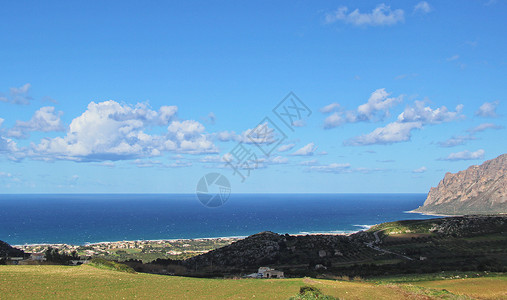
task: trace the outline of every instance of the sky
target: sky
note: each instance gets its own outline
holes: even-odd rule
[[[425,193],[439,182],[447,172],[455,172],[496,157],[506,152],[507,2],[502,0],[466,1],[401,1],[148,1],[4,1],[0,14],[0,193],[194,193],[199,179],[209,173],[220,173],[228,179],[233,193]]]

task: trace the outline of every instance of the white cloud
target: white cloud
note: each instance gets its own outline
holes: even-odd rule
[[[368,134],[362,135],[349,140],[345,142],[346,145],[359,146],[363,145],[382,144],[389,144],[393,143],[406,141],[410,140],[411,136],[411,131],[414,129],[418,129],[422,128],[422,122],[409,122],[403,123],[397,122],[393,122],[388,124],[384,127],[377,128],[372,132]]]
[[[212,112],[210,112],[207,117],[203,117],[202,119],[205,123],[213,125],[216,121],[216,117],[214,113]]]
[[[240,136],[233,131],[221,131],[223,132],[218,132],[213,134],[213,136],[217,139],[222,142],[234,141],[238,141],[241,139]]]
[[[496,109],[499,104],[499,101],[495,101],[493,102],[486,102],[480,106],[478,110],[475,113],[476,116],[487,117],[497,117]]]
[[[456,161],[459,160],[471,160],[482,159],[484,156],[485,152],[482,148],[474,152],[471,152],[467,150],[460,152],[452,153],[447,156],[444,160]]]
[[[423,106],[426,104],[422,101],[415,101],[414,105],[406,107],[404,111],[400,114],[398,116],[396,121],[388,124],[384,127],[380,127],[369,133],[347,140],[344,144],[353,146],[379,144],[389,144],[399,142],[410,141],[412,130],[416,129],[420,129],[427,124],[438,124],[465,118],[461,113],[463,106],[461,104],[456,107],[456,111],[450,111],[444,106],[434,109],[428,106]]]
[[[453,61],[458,60],[460,56],[458,55],[454,55],[452,56],[448,58],[447,57],[447,61]]]
[[[275,129],[269,127],[269,124],[266,122],[261,124],[257,125],[257,127],[250,129],[245,130],[241,135],[240,140],[241,141],[248,144],[270,144],[277,141],[277,134]]]
[[[396,105],[402,101],[402,96],[396,97],[389,97],[391,94],[387,92],[383,87],[372,92],[367,102],[367,103],[359,105],[355,111],[341,111],[335,112],[329,116],[324,121],[324,128],[327,129],[337,127],[345,123],[353,123],[358,122],[382,120],[390,114],[390,108]],[[333,103],[322,108],[321,111],[325,111],[330,112],[338,108],[334,103]],[[329,110],[331,106],[333,110]]]
[[[26,105],[30,104],[31,99],[33,98],[29,96],[29,91],[31,86],[28,82],[26,84],[18,88],[14,87],[10,88],[10,92],[9,96],[1,96],[0,94],[0,102],[7,102],[15,104]]]
[[[276,150],[279,152],[283,152],[291,150],[295,145],[296,144],[285,144],[287,145],[282,145]]]
[[[302,127],[306,126],[306,121],[302,119],[301,120],[297,120],[292,122],[292,126],[297,127]]]
[[[467,131],[471,133],[481,132],[486,130],[489,129],[503,129],[503,126],[498,125],[491,123],[484,123],[472,128],[471,128],[468,130]]]
[[[422,2],[417,3],[414,8],[414,12],[419,12],[424,14],[428,13],[432,11],[432,7],[425,1],[420,1]]]
[[[274,129],[269,127],[269,123],[265,122],[252,129],[248,129],[239,134],[233,131],[222,131],[211,135],[220,141],[225,142],[231,141],[242,142],[248,144],[271,144],[277,140],[277,134]]]
[[[339,126],[345,123],[345,120],[340,113],[336,112],[331,115],[325,118],[324,123],[324,128],[327,129],[334,128]]]
[[[216,148],[204,133],[205,127],[198,122],[192,120],[178,121],[171,121],[175,116],[177,108],[173,106],[163,106],[157,111],[152,110],[144,104],[138,104],[134,107],[120,104],[112,100],[98,103],[91,102],[83,114],[72,121],[65,137],[45,138],[38,145],[32,144],[31,156],[52,159],[65,159],[79,161],[91,161],[116,160],[158,156],[164,151],[178,152],[195,154],[216,152]],[[156,135],[151,135],[144,132],[144,130],[155,125],[168,125],[166,134]]]
[[[427,171],[427,168],[424,166],[421,167],[417,169],[415,169],[411,172],[414,173],[423,173]]]
[[[207,155],[198,160],[203,163],[219,163],[224,162],[226,161],[224,157],[225,156],[215,155]]]
[[[64,112],[55,112],[55,107],[43,107],[36,111],[31,120],[25,122],[23,121],[17,121],[14,127],[8,130],[7,136],[11,137],[20,138],[28,138],[30,133],[36,131],[43,132],[62,131],[64,130],[64,126],[60,118]]]
[[[340,106],[339,104],[335,102],[336,103],[332,103],[321,108],[320,111],[323,113],[327,113],[331,112],[340,108]]]
[[[308,166],[318,165],[318,161],[315,159],[311,159],[313,160],[301,161],[299,164],[299,165]]]
[[[273,164],[285,164],[289,162],[288,158],[280,156],[273,156],[275,157],[270,157],[269,162]]]
[[[349,9],[347,7],[343,6],[339,8],[335,11],[326,15],[325,20],[328,24],[340,21],[357,26],[378,26],[393,25],[400,22],[404,22],[404,11],[400,9],[391,10],[390,6],[383,4],[378,4],[370,13],[361,13],[358,8],[349,13]]]
[[[309,169],[310,171],[314,171],[330,173],[340,173],[349,172],[350,170],[350,166],[352,166],[348,163],[342,164],[336,163],[332,163],[327,165],[314,166],[310,166]]]
[[[290,155],[301,156],[312,156],[317,148],[313,142],[312,142],[297,150]]]
[[[389,97],[390,93],[386,92],[384,88],[378,89],[371,94],[369,99],[367,103],[360,105],[357,109],[357,118],[361,119],[370,120],[374,117],[376,112],[383,112],[384,117],[389,115],[389,109],[396,104],[401,102],[401,97]]]
[[[191,162],[181,160],[177,160],[169,164],[163,162],[159,160],[139,159],[135,159],[132,163],[138,167],[141,168],[151,168],[155,167],[164,168],[173,168],[186,167],[193,166]]]
[[[415,101],[415,106],[406,107],[404,111],[397,118],[398,122],[420,122],[423,124],[437,124],[447,122],[465,118],[461,113],[463,106],[462,104],[456,106],[456,111],[450,111],[444,106],[434,109],[428,106],[423,106],[426,104],[422,101]]]
[[[438,144],[442,147],[454,147],[456,146],[465,144],[467,141],[477,139],[473,136],[471,135],[468,135],[464,136],[458,136],[452,137],[442,142],[438,142]]]
[[[475,133],[484,131],[490,129],[501,129],[504,127],[491,123],[484,123],[475,127],[468,129],[469,134],[460,136],[454,136],[442,142],[438,142],[438,144],[442,147],[452,147],[460,145],[464,145],[467,141],[474,140],[476,140]]]

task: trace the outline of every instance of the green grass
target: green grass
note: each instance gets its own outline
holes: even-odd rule
[[[310,285],[319,289],[323,294],[342,299],[459,299],[457,295],[465,294],[475,296],[480,295],[484,298],[499,298],[507,289],[507,276],[466,279],[458,279],[439,281],[420,281],[411,285],[390,283],[381,285],[375,282],[329,280],[306,278],[282,279],[206,279],[155,275],[151,274],[119,272],[85,265],[75,267],[65,266],[37,265],[33,266],[0,266],[0,299],[65,299],[69,298],[78,299],[162,298],[167,299],[286,299],[298,295],[301,287]]]
[[[113,261],[109,261],[101,258],[93,258],[89,264],[89,265],[97,268],[123,272],[132,273],[137,273],[132,268],[124,264],[118,263]]]

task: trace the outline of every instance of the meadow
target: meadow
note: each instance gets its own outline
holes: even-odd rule
[[[481,299],[507,299],[507,276],[503,275],[488,277],[461,279],[431,280],[412,282],[390,282],[387,277],[378,282],[355,280],[331,280],[307,278],[275,279],[207,279],[121,272],[85,265],[75,267],[50,265],[36,265],[34,266],[0,266],[0,299],[71,298],[79,299],[94,298],[113,298],[117,299],[144,298],[189,299],[286,299],[297,294],[301,286],[315,286],[325,294],[342,299],[470,299],[471,297]]]

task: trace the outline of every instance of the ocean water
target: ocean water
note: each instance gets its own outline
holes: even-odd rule
[[[423,219],[429,216],[405,212],[416,208],[424,202],[426,194],[231,194],[229,199],[223,206],[216,208],[207,208],[200,203],[195,194],[64,194],[45,195],[0,195],[0,239],[14,245],[41,243],[57,243],[82,244],[106,241],[219,237],[234,236],[245,236],[268,230],[283,234],[330,232],[340,233],[357,231],[382,222],[409,219]]]

